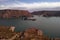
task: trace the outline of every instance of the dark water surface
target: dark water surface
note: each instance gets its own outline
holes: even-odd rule
[[[43,31],[45,35],[47,35],[51,37],[60,37],[60,17],[49,17],[51,18],[47,17],[44,17],[40,16],[40,17],[36,15],[35,14],[33,18],[37,19],[35,20],[37,21],[24,20],[19,19],[21,18],[17,19],[7,19],[9,20],[5,19],[0,19],[0,25],[5,25],[9,26],[12,25],[16,27],[16,30],[14,31],[22,31],[27,28],[31,27],[35,27],[42,30]]]

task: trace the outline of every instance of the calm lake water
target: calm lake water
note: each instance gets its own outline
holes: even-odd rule
[[[45,35],[52,37],[60,37],[60,17],[45,17],[34,15],[34,17],[32,17],[36,19],[36,21],[26,20],[21,20],[20,18],[18,19],[11,19],[5,20],[7,19],[0,19],[0,25],[5,25],[9,26],[12,25],[16,27],[16,30],[14,31],[22,31],[26,29],[26,28],[35,27],[42,30],[43,31]]]

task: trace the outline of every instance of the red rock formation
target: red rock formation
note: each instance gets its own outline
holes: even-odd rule
[[[29,28],[23,32],[21,37],[19,38],[22,40],[49,40],[49,38],[44,36],[44,35],[42,31],[35,28]]]
[[[15,29],[15,27],[13,26],[8,27],[8,26],[0,26],[0,40],[2,39],[5,39],[7,40],[15,36],[14,35],[16,35],[16,37],[14,38],[14,40],[60,40],[60,38],[50,38],[44,35],[43,32],[40,30],[35,28],[29,28],[21,32],[15,32],[15,31],[13,32],[11,31],[11,29]],[[9,30],[10,29],[10,30]],[[17,35],[16,34],[17,34]]]
[[[15,18],[13,17],[17,18],[21,16],[24,16],[31,17],[31,14],[26,10],[10,10],[6,9],[8,10],[0,10],[0,14],[2,17],[3,18]],[[2,11],[2,12],[1,13],[1,11]]]

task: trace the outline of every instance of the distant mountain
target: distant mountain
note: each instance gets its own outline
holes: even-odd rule
[[[60,16],[60,10],[57,11],[53,10],[55,11],[47,10],[49,11],[44,10],[46,11],[35,11],[31,13],[34,15],[42,15],[46,17],[51,16],[49,17],[54,16]]]
[[[42,11],[35,11],[30,14],[36,15],[40,15],[44,12]]]

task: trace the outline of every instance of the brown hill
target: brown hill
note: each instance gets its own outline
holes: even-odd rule
[[[56,16],[54,17],[59,16],[60,16],[60,11],[45,11],[43,14],[43,16],[47,17]]]
[[[7,9],[5,10],[0,10],[0,18],[18,18],[22,16],[31,17],[31,14],[26,10],[13,10]]]

